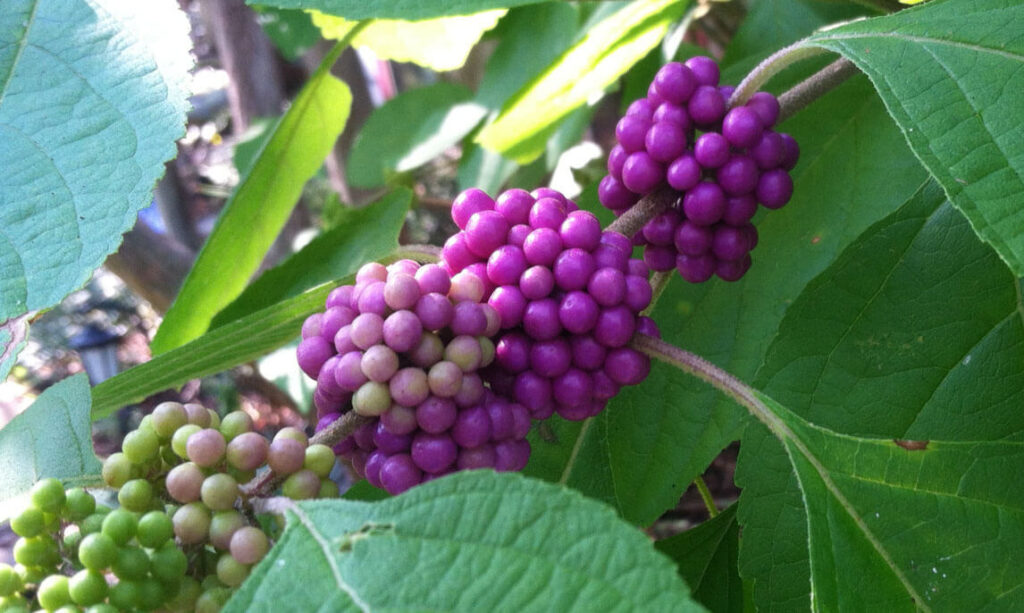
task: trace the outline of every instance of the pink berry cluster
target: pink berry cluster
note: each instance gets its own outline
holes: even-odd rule
[[[655,322],[639,315],[652,299],[646,264],[631,258],[632,242],[620,233],[603,231],[597,218],[554,190],[542,188],[530,193],[520,189],[507,190],[494,200],[478,188],[465,191],[453,202],[452,217],[460,230],[444,244],[441,263],[454,276],[471,275],[484,281],[487,302],[498,314],[501,330],[496,341],[496,361],[484,376],[495,391],[524,405],[535,419],[545,419],[555,412],[566,419],[581,420],[599,413],[622,386],[639,384],[650,371],[649,357],[627,346],[636,331],[657,335]]]
[[[701,56],[663,66],[652,81],[646,97],[633,102],[616,126],[617,144],[608,155],[608,174],[599,185],[600,202],[619,214],[666,185],[679,194],[679,202],[647,223],[634,240],[645,245],[644,261],[656,272],[676,268],[684,279],[698,284],[716,275],[727,282],[739,280],[751,266],[750,251],[757,245],[757,233],[751,222],[759,203],[769,209],[777,209],[788,203],[794,187],[788,172],[795,166],[800,151],[793,137],[772,130],[779,116],[779,102],[769,93],[757,92],[743,105],[728,110],[727,101],[734,88],[719,85],[720,71],[713,59]]]
[[[318,431],[338,419],[349,402],[354,412],[373,420],[335,447],[336,453],[351,461],[353,468],[373,484],[396,494],[418,483],[458,468],[490,466],[503,470],[520,470],[529,455],[529,445],[524,439],[529,427],[529,416],[523,407],[493,398],[478,371],[493,362],[495,350],[491,339],[499,329],[498,313],[484,301],[484,282],[469,273],[452,278],[440,265],[402,260],[385,267],[375,262],[364,265],[356,274],[356,284],[338,287],[328,295],[325,312],[311,315],[304,324],[297,356],[300,367],[318,382],[313,397],[318,410]]]

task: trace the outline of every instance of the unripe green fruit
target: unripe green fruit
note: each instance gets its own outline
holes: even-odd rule
[[[119,488],[132,477],[132,464],[124,454],[119,452],[111,455],[104,461],[102,468],[102,477],[105,483],[110,487],[115,488]]]
[[[177,547],[173,541],[169,541],[150,554],[151,572],[156,578],[165,583],[171,583],[180,580],[186,573],[188,564],[186,555]]]
[[[81,570],[69,579],[69,593],[72,600],[79,605],[87,606],[99,603],[106,598],[108,591],[108,585],[101,573],[89,570]]]
[[[0,564],[0,597],[7,597],[21,591],[24,587],[23,582],[13,567],[6,564]]]
[[[150,566],[149,558],[141,548],[136,546],[124,546],[118,552],[117,557],[112,566],[112,570],[117,577],[122,580],[139,580],[143,578],[148,574]]]
[[[133,479],[124,484],[118,493],[118,500],[122,507],[131,511],[139,512],[143,512],[150,508],[153,498],[154,491],[150,482],[144,479]]]
[[[305,447],[308,445],[308,436],[302,431],[294,427],[286,427],[278,431],[274,437],[274,440],[285,438],[290,438],[298,442]]]
[[[96,502],[92,495],[81,488],[74,488],[66,491],[66,499],[65,516],[70,520],[76,522],[82,520],[94,512],[96,507]]]
[[[234,411],[224,416],[221,421],[219,429],[225,439],[229,442],[238,436],[246,432],[254,431],[254,424],[250,416],[243,411]]]
[[[52,611],[72,602],[69,592],[69,581],[66,576],[54,574],[48,577],[40,583],[36,596],[41,606],[46,609]]]
[[[210,524],[209,533],[210,543],[216,548],[222,550],[228,550],[230,545],[231,539],[235,532],[248,524],[245,519],[238,511],[232,510],[218,512],[214,514]]]
[[[151,415],[153,428],[158,436],[165,440],[170,439],[176,430],[188,422],[188,416],[183,405],[176,402],[165,402],[160,404],[156,407]]]
[[[340,493],[337,484],[329,479],[321,479],[320,489],[316,497],[321,499],[336,498],[340,496]]]
[[[142,465],[156,458],[159,450],[160,443],[159,438],[153,430],[147,429],[138,429],[127,434],[122,443],[122,452],[128,460],[135,464]]]
[[[304,469],[286,478],[282,486],[282,492],[285,496],[294,500],[302,500],[315,498],[320,489],[320,480],[318,476],[310,470]]]
[[[113,542],[119,546],[125,545],[135,536],[137,529],[137,517],[132,513],[123,509],[117,509],[106,515],[102,524],[101,532],[110,538]]]
[[[218,413],[211,409],[206,409],[210,420],[208,428],[219,429],[221,425],[221,419]]]
[[[36,566],[28,566],[18,563],[14,568],[19,577],[24,585],[37,585],[49,575],[49,570]]]
[[[59,561],[59,552],[56,544],[50,536],[43,534],[35,537],[18,539],[14,545],[13,552],[15,561],[27,567],[48,567],[55,566]]]
[[[239,494],[238,483],[229,475],[222,473],[217,473],[206,478],[201,487],[201,499],[206,506],[213,511],[222,511],[231,509]]]
[[[150,577],[140,580],[139,585],[138,603],[139,608],[146,611],[153,610],[160,608],[166,598],[166,591],[163,585],[155,578]]]
[[[319,477],[325,478],[329,475],[335,464],[335,456],[331,448],[321,444],[314,444],[305,449],[304,468],[311,470]]]
[[[139,604],[139,585],[136,581],[122,580],[109,589],[109,603],[115,607],[120,611],[129,611],[135,609]]]
[[[70,525],[65,530],[62,537],[63,548],[72,555],[77,555],[77,550],[85,535],[74,525]]]
[[[201,594],[196,601],[195,608],[195,613],[218,613],[230,597],[233,592],[228,587],[210,589]]]
[[[137,535],[137,540],[142,546],[155,549],[160,547],[174,536],[172,519],[161,511],[152,511],[145,514],[138,522]]]
[[[18,595],[6,597],[0,597],[0,613],[29,613],[28,603],[22,596]]]
[[[28,506],[10,520],[10,526],[13,532],[18,535],[24,537],[33,537],[38,535],[43,532],[45,525],[44,512],[34,506]]]
[[[79,523],[80,529],[83,535],[89,535],[100,531],[102,527],[102,522],[106,515],[98,513],[93,513],[84,519]]]
[[[202,589],[198,581],[191,577],[186,576],[182,578],[175,593],[166,604],[169,611],[193,612],[196,606],[196,601],[202,593]]]
[[[89,570],[102,571],[110,567],[116,559],[118,550],[116,543],[107,535],[102,533],[94,533],[84,537],[78,548],[78,557],[83,566]]]
[[[61,510],[66,500],[64,488],[59,480],[52,478],[47,478],[36,483],[31,490],[31,499],[33,504],[42,511],[53,514],[58,514]]]
[[[193,544],[200,543],[207,538],[211,519],[208,509],[202,503],[194,502],[183,506],[173,515],[174,533],[183,544]]]
[[[174,452],[177,456],[184,459],[188,459],[187,448],[187,441],[190,436],[202,430],[198,425],[188,424],[178,429],[172,436],[171,445]]]
[[[353,410],[360,415],[368,417],[379,416],[390,408],[392,401],[388,385],[381,383],[370,381],[360,386],[353,396],[352,401]]]
[[[241,563],[236,560],[229,554],[225,552],[218,560],[216,567],[216,571],[217,577],[221,582],[230,587],[236,587],[242,584],[249,573],[249,566]]]
[[[120,613],[117,608],[110,604],[105,603],[101,603],[92,606],[85,610],[85,613]]]

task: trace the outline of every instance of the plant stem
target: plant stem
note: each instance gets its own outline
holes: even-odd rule
[[[365,417],[354,412],[350,411],[326,428],[310,438],[309,444],[321,444],[332,447],[352,433],[361,426],[370,422],[371,418]],[[265,497],[279,486],[283,478],[271,470],[267,470],[257,475],[249,482],[241,486],[242,493],[249,497]]]
[[[694,483],[708,511],[711,518],[713,518],[719,514],[713,498],[705,482],[701,476],[697,476],[694,481]]]
[[[767,58],[746,76],[733,93],[728,102],[728,107],[730,108],[744,104],[755,93],[760,90],[768,80],[786,67],[798,61],[827,52],[823,48],[805,45],[802,40],[778,51]]]
[[[779,97],[780,111],[778,123],[781,123],[814,101],[827,93],[858,72],[856,65],[846,58],[840,58],[785,92]]]
[[[658,214],[676,202],[680,197],[679,193],[669,188],[664,188],[643,198],[636,204],[631,207],[605,229],[617,232],[631,239],[645,224]]]
[[[646,316],[650,316],[654,309],[656,304],[664,291],[676,270],[670,270],[668,271],[654,273],[650,281],[652,288],[652,298],[650,303],[647,308],[643,311],[642,315]]]

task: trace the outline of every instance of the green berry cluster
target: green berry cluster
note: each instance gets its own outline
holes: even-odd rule
[[[241,410],[222,417],[200,405],[168,402],[160,405],[124,438],[121,451],[106,458],[101,475],[108,486],[117,490],[117,509],[97,504],[95,497],[81,488],[66,489],[57,479],[44,479],[33,486],[29,504],[11,520],[11,529],[20,537],[14,548],[16,567],[0,564],[0,613],[19,611],[192,611],[203,613],[218,611],[268,551],[280,528],[280,518],[258,516],[242,486],[266,466],[283,479],[279,493],[297,500],[338,496],[337,486],[327,478],[336,461],[331,448],[310,443],[304,431],[284,427],[270,442],[255,430],[251,418]]]

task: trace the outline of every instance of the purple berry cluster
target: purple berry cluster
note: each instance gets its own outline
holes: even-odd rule
[[[501,332],[497,338],[495,363],[484,375],[496,393],[512,398],[527,408],[534,419],[544,419],[556,412],[565,419],[580,420],[598,414],[623,385],[636,385],[646,378],[650,368],[649,358],[626,345],[637,331],[657,335],[655,322],[639,315],[652,299],[646,264],[630,257],[633,246],[628,238],[615,232],[603,231],[597,218],[554,190],[542,188],[530,193],[520,189],[507,190],[495,200],[479,189],[470,189],[457,196],[451,214],[460,231],[444,243],[442,263],[454,278],[470,275],[483,281],[487,302],[499,316]]]
[[[796,164],[800,148],[791,136],[773,131],[780,109],[775,96],[758,91],[743,105],[728,110],[727,101],[734,88],[719,85],[719,66],[710,58],[702,56],[663,65],[650,85],[647,97],[633,102],[616,127],[617,144],[608,155],[608,174],[599,184],[599,197],[602,204],[619,214],[666,185],[680,194],[679,202],[647,223],[634,240],[645,245],[644,260],[653,271],[666,271],[676,267],[683,278],[698,284],[716,275],[727,281],[739,280],[751,266],[750,251],[757,245],[757,232],[750,222],[760,204],[769,209],[778,209],[789,201],[794,186],[788,173]]]
[[[495,348],[491,340],[500,326],[497,312],[484,301],[484,282],[469,273],[452,278],[440,265],[401,260],[387,267],[374,262],[364,265],[356,274],[356,284],[334,289],[327,298],[325,312],[311,315],[304,324],[297,356],[300,367],[317,381],[314,397],[321,430],[339,417],[349,401],[354,412],[373,420],[335,447],[335,452],[351,461],[355,471],[375,485],[396,494],[424,480],[460,468],[490,466],[502,470],[519,470],[529,457],[529,444],[523,439],[529,428],[529,416],[523,407],[497,399],[487,390],[478,371],[494,362]]]

